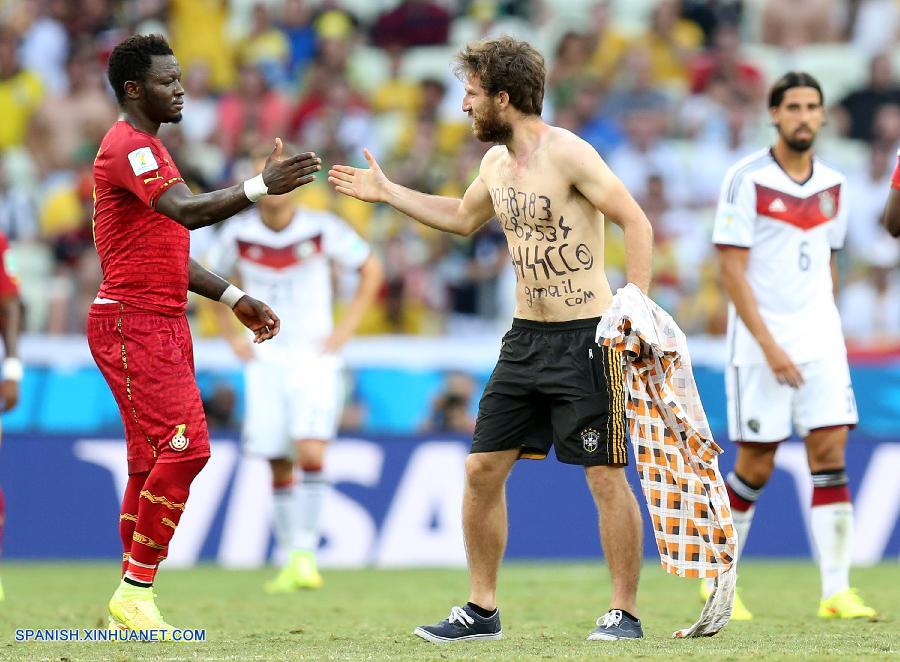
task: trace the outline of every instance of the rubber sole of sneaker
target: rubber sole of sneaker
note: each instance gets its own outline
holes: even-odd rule
[[[478,634],[461,637],[451,638],[445,638],[433,634],[421,627],[417,627],[414,631],[413,634],[429,642],[437,644],[448,644],[467,641],[475,641],[498,640],[502,639],[502,629],[500,632],[487,634]]]
[[[639,637],[621,637],[599,633],[591,633],[587,638],[588,641],[620,641],[639,640],[643,639],[643,636]]]

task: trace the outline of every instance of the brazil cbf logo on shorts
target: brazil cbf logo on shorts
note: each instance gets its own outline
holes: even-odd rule
[[[598,431],[592,428],[586,428],[581,433],[581,438],[583,443],[583,447],[586,452],[591,453],[595,452],[598,448],[600,435]]]
[[[176,432],[169,443],[171,450],[180,452],[183,451],[188,447],[190,440],[183,434],[186,430],[186,424],[178,424],[176,427]]]

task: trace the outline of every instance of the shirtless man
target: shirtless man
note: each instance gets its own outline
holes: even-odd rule
[[[456,58],[456,71],[466,85],[462,108],[472,119],[476,138],[496,144],[484,155],[479,174],[461,199],[422,194],[391,182],[367,150],[368,169],[335,165],[328,178],[338,192],[368,202],[383,202],[431,227],[467,237],[496,216],[506,236],[517,279],[517,305],[512,327],[503,339],[499,360],[481,399],[471,453],[467,459],[463,517],[471,590],[467,605],[453,608],[447,620],[415,629],[415,634],[435,644],[502,637],[496,599],[497,577],[507,538],[505,482],[517,458],[543,459],[554,445],[559,461],[584,466],[588,484],[600,514],[602,544],[612,578],[611,606],[588,637],[597,640],[635,639],[644,636],[635,605],[642,552],[640,511],[623,472],[627,463],[624,383],[619,357],[593,342],[596,325],[613,298],[604,270],[604,215],[624,229],[628,280],[646,292],[650,282],[652,235],[650,223],[627,190],[590,145],[566,130],[547,125],[540,119],[546,71],[542,55],[527,43],[506,37],[467,46]]]

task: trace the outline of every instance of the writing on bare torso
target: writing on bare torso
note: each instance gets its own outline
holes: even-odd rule
[[[517,166],[504,147],[496,147],[483,164],[480,175],[490,193],[497,220],[504,232],[516,277],[516,317],[541,321],[562,321],[600,316],[610,305],[612,295],[604,270],[604,226],[602,214],[568,180],[557,173],[552,165],[548,147],[542,146],[536,150],[525,166]]]

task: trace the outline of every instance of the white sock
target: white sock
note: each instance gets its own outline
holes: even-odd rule
[[[744,549],[752,521],[755,511],[755,505],[745,511],[731,510],[737,541],[736,555],[735,562],[739,560]],[[707,579],[707,587],[711,590],[714,585],[714,579]]]
[[[293,548],[297,550],[316,552],[320,539],[320,523],[325,497],[330,487],[322,471],[306,471],[303,475],[303,481],[295,487],[295,491],[297,523],[293,538]]]
[[[286,554],[292,549],[296,519],[294,511],[295,491],[296,487],[293,483],[287,486],[273,487],[273,526],[277,545],[280,551]]]
[[[853,534],[853,505],[848,502],[840,502],[811,507],[810,524],[812,535],[818,555],[822,586],[822,599],[826,599],[838,592],[849,589],[849,572],[851,561]]]

